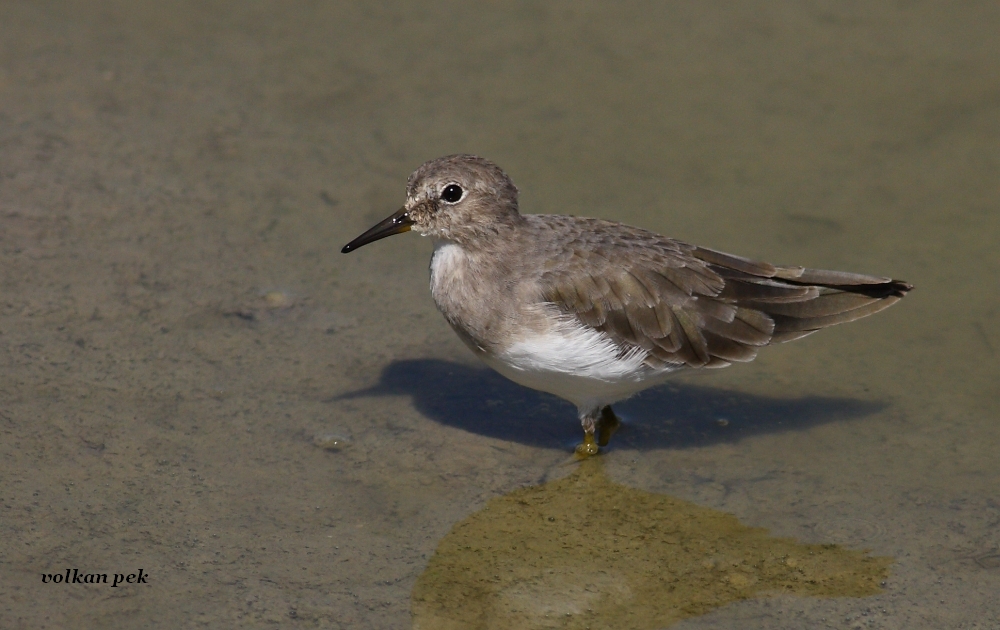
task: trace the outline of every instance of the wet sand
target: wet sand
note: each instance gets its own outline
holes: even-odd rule
[[[0,396],[0,628],[251,627],[410,628],[413,587],[451,527],[508,493],[563,477],[579,425],[567,404],[502,382],[477,365],[434,309],[426,288],[430,243],[410,233],[343,257],[341,245],[400,206],[408,173],[426,159],[465,150],[499,161],[522,190],[522,209],[612,218],[719,249],[781,263],[891,275],[918,287],[886,313],[766,351],[754,363],[674,382],[621,406],[628,423],[602,459],[612,482],[731,514],[743,524],[807,544],[834,544],[894,559],[883,592],[866,598],[783,597],[744,600],[680,622],[671,628],[991,628],[1000,625],[1000,463],[1000,335],[997,331],[1000,221],[1000,9],[989,3],[651,5],[398,3],[351,7],[294,1],[283,3],[30,2],[0,6]],[[113,574],[144,570],[150,583],[121,586],[41,583],[66,569]]]

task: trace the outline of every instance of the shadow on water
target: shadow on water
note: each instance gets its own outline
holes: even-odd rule
[[[574,406],[554,396],[517,385],[491,370],[441,360],[422,359],[397,361],[387,366],[376,386],[338,396],[335,400],[372,396],[409,395],[420,413],[440,423],[483,435],[534,446],[559,448],[579,438],[579,427]],[[810,396],[795,398],[776,398],[679,383],[648,390],[614,407],[625,422],[612,441],[611,446],[640,449],[685,447],[737,440],[752,435],[805,428],[830,421],[862,417],[884,409],[883,403],[846,398]]]

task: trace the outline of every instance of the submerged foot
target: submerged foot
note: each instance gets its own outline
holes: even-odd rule
[[[576,455],[582,459],[597,454],[599,450],[599,447],[595,439],[594,431],[586,431],[585,433],[584,442],[578,445],[575,450]]]
[[[597,454],[600,448],[606,446],[613,435],[621,425],[621,421],[608,404],[601,407],[596,407],[581,415],[581,420],[585,433],[584,442],[576,447],[575,451],[577,456],[582,459]]]

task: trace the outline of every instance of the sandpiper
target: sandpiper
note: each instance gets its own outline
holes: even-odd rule
[[[585,440],[576,449],[581,456],[593,455],[606,444],[620,423],[609,405],[664,381],[670,374],[685,369],[716,368],[753,360],[761,346],[798,339],[825,327],[862,318],[893,305],[913,287],[908,283],[884,277],[768,264],[690,244],[615,222],[561,215],[520,215],[517,187],[497,165],[478,156],[458,154],[425,162],[408,179],[406,201],[402,208],[343,247],[343,254],[387,236],[413,230],[435,241],[430,266],[430,288],[435,304],[464,343],[491,368],[521,385],[554,394],[577,405]]]

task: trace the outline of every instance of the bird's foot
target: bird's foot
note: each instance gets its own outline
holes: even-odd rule
[[[599,449],[593,430],[589,431],[586,431],[583,443],[576,446],[575,453],[580,459],[584,459],[598,453]]]

